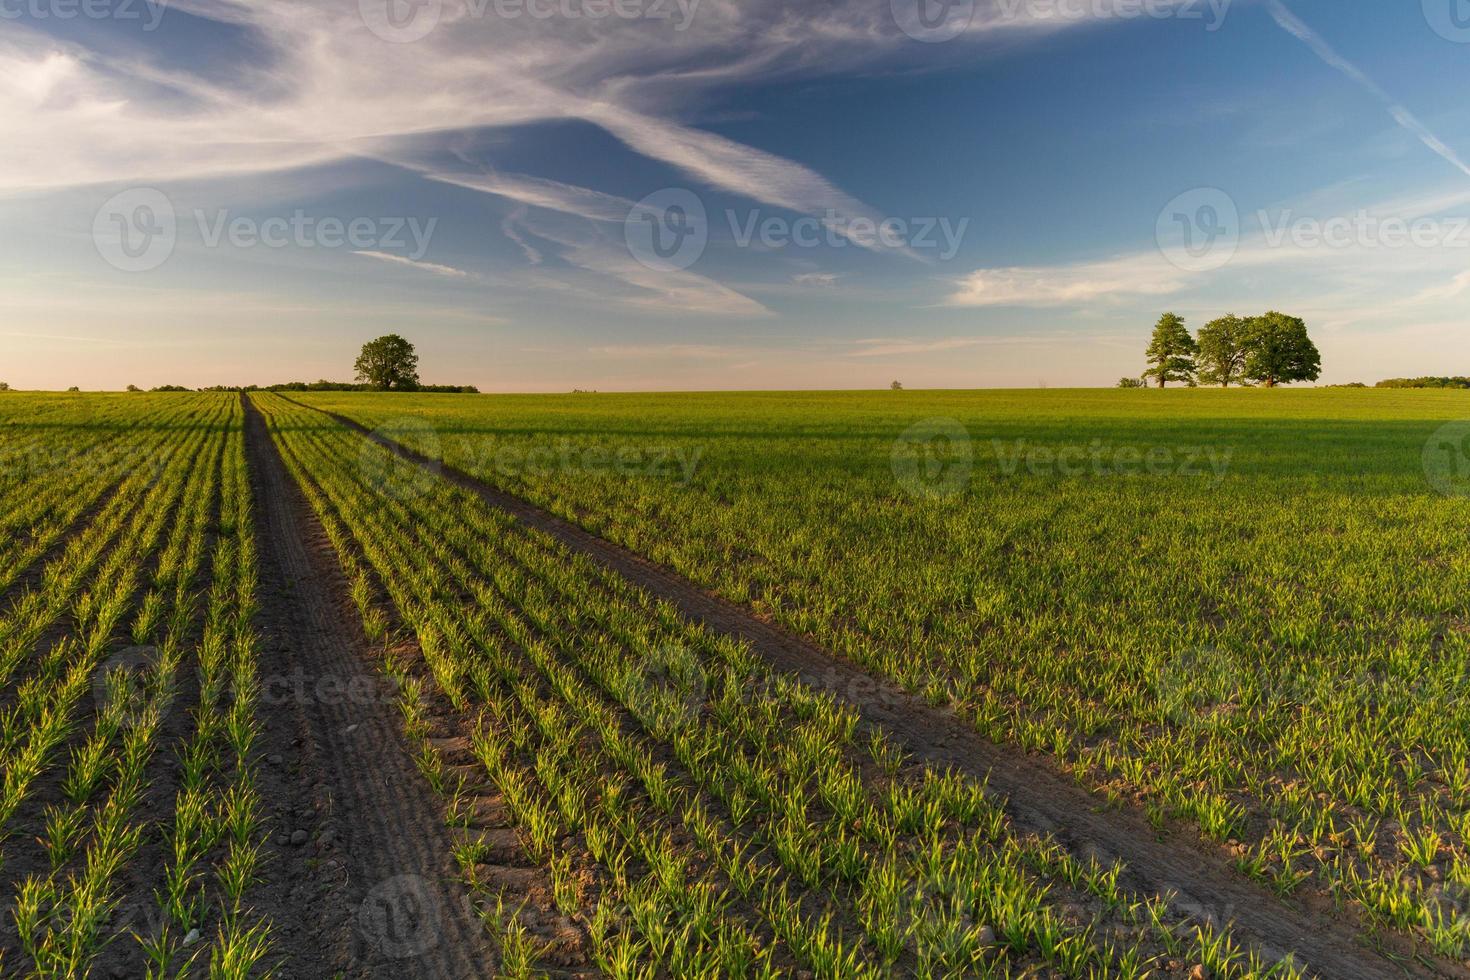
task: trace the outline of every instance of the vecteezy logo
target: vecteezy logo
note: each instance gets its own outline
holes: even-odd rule
[[[123,650],[108,659],[93,676],[93,697],[99,714],[115,714],[118,722],[124,727],[131,728],[150,718],[150,707],[158,710],[155,720],[166,713],[170,705],[172,688],[160,675],[163,653],[155,646],[134,646]]]
[[[1177,884],[1167,883],[1159,892],[1168,899],[1168,904],[1170,909],[1187,917],[1194,922],[1217,928],[1235,918],[1235,907],[1233,903],[1220,906],[1200,899]]]
[[[1160,213],[1156,225],[1156,241],[1164,257],[1176,267],[1189,272],[1206,272],[1222,268],[1232,260],[1239,246],[1240,230],[1239,212],[1234,200],[1224,191],[1217,188],[1198,188],[1175,197]]]
[[[948,417],[923,420],[905,430],[894,443],[890,456],[890,467],[901,488],[913,497],[934,500],[949,499],[960,494],[968,487],[973,470],[974,454],[969,433],[961,423]]]
[[[657,732],[669,733],[696,721],[705,705],[707,679],[703,666],[698,656],[682,644],[668,643],[650,648],[638,663],[632,665],[626,678],[630,706],[637,715]]]
[[[126,272],[141,272],[153,270],[162,265],[171,255],[177,241],[177,221],[172,203],[162,192],[151,188],[133,188],[114,195],[103,204],[94,217],[93,232],[94,245],[103,259],[116,268]]]
[[[381,39],[391,43],[409,43],[424,38],[436,28],[442,15],[442,0],[358,0],[359,13],[368,30]]]
[[[1426,20],[1432,29],[1443,38],[1457,43],[1470,44],[1470,0],[1423,0],[1423,10]]]
[[[428,495],[434,490],[442,469],[440,440],[434,427],[418,416],[399,416],[391,419],[374,429],[368,439],[363,440],[358,457],[359,474],[365,486],[383,496],[401,503],[406,503]],[[412,450],[425,459],[424,464],[402,454],[400,447]]]
[[[895,21],[901,31],[912,39],[928,43],[944,42],[959,36],[970,26],[975,12],[975,0],[890,0],[890,8]]]
[[[398,959],[419,956],[436,946],[440,939],[444,910],[424,879],[416,875],[406,874],[386,880],[374,887],[365,897],[358,911],[357,924],[364,939],[387,958]]]
[[[709,232],[706,208],[698,196],[683,188],[668,188],[647,196],[635,204],[625,219],[625,241],[630,253],[640,264],[657,271],[674,271],[687,269],[699,260],[708,242]]]
[[[1173,654],[1162,663],[1157,677],[1155,693],[1160,710],[1171,723],[1179,727],[1196,727],[1208,725],[1212,716],[1218,711],[1239,699],[1242,691],[1250,683],[1250,673],[1238,654],[1211,646],[1190,647]]]
[[[1436,492],[1445,496],[1470,496],[1470,420],[1461,420],[1444,424],[1430,437],[1423,448],[1422,461],[1427,481]]]

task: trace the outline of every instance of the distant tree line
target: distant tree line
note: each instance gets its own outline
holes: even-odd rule
[[[1470,377],[1420,377],[1407,379],[1389,379],[1378,382],[1374,387],[1381,388],[1433,388],[1456,389],[1470,389]]]
[[[395,333],[376,338],[364,344],[354,366],[356,381],[351,383],[322,380],[315,382],[295,382],[266,386],[250,386],[243,388],[218,388],[209,390],[322,391],[408,391],[432,393],[479,393],[478,388],[471,385],[426,385],[421,383],[417,371],[418,358],[413,344]]]
[[[1192,387],[1205,384],[1227,387],[1232,384],[1271,387],[1297,381],[1315,381],[1320,375],[1320,355],[1301,318],[1274,311],[1245,319],[1230,313],[1206,324],[1192,337],[1183,318],[1172,312],[1164,314],[1156,326],[1146,356],[1149,367],[1139,379],[1122,378],[1119,387],[1141,387],[1150,382],[1161,388],[1174,381]]]
[[[230,392],[247,391],[302,391],[375,391],[384,390],[372,384],[320,380],[313,382],[298,381],[268,385],[229,386],[221,385],[195,389],[201,391],[226,391]],[[394,389],[428,393],[479,393],[479,389],[472,385],[430,385],[420,384],[410,389]],[[167,386],[156,390],[189,390],[171,386]]]
[[[418,358],[413,344],[396,334],[389,334],[365,343],[354,365],[356,380],[352,382],[335,382],[322,379],[315,382],[298,381],[262,386],[255,385],[235,386],[222,385],[197,389],[203,391],[407,391],[431,393],[479,393],[478,388],[471,385],[426,385],[421,383],[417,371]],[[152,391],[185,391],[190,389],[173,385],[164,385]],[[128,390],[137,390],[133,385]]]

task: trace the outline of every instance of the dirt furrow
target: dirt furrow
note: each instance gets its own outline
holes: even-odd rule
[[[277,978],[368,977],[456,980],[493,974],[494,957],[454,866],[451,837],[443,822],[442,805],[417,771],[400,728],[394,692],[377,671],[326,535],[288,472],[260,414],[246,398],[246,430],[260,548],[263,713],[267,723],[260,791],[274,815],[266,884],[255,895],[272,920],[276,954],[285,957]]]
[[[1103,799],[1057,769],[1049,758],[992,742],[949,708],[931,706],[825,649],[695,585],[674,572],[438,460],[428,458],[342,415],[314,409],[394,452],[479,495],[483,500],[607,567],[711,630],[746,642],[773,665],[796,674],[858,708],[865,723],[887,728],[918,759],[987,780],[991,789],[1007,798],[1007,809],[1020,830],[1048,833],[1076,853],[1096,853],[1102,860],[1122,859],[1129,869],[1125,882],[1142,891],[1178,894],[1177,909],[1210,923],[1232,922],[1236,937],[1275,957],[1291,952],[1317,976],[1341,980],[1410,976],[1470,977],[1458,964],[1413,957],[1408,943],[1398,937],[1384,937],[1370,946],[1354,916],[1336,908],[1323,896],[1312,896],[1301,904],[1283,900],[1235,870],[1224,849],[1195,837],[1187,828],[1164,839],[1135,808],[1109,807]]]

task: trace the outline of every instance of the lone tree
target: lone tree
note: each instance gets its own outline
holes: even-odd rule
[[[380,390],[412,390],[419,386],[417,367],[418,359],[413,345],[398,335],[389,333],[365,344],[355,363],[356,379]]]
[[[1173,313],[1165,313],[1156,327],[1146,355],[1150,367],[1142,376],[1155,379],[1159,388],[1165,388],[1167,381],[1178,381],[1194,385],[1196,342],[1188,331],[1182,318]]]
[[[1320,353],[1308,335],[1304,321],[1300,318],[1273,311],[1246,321],[1245,328],[1245,355],[1244,376],[1269,388],[1296,381],[1316,381],[1320,375]]]
[[[1244,383],[1247,354],[1247,321],[1233,314],[1229,314],[1208,323],[1200,329],[1197,340],[1199,376],[1199,382],[1227,387],[1232,383]]]

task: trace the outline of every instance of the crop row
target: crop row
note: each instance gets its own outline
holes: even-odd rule
[[[11,592],[0,617],[0,760],[0,857],[4,862],[8,920],[0,967],[25,977],[86,976],[106,947],[130,975],[184,977],[207,967],[213,977],[247,977],[266,951],[267,926],[248,911],[243,892],[256,880],[263,832],[249,756],[255,735],[255,546],[239,399],[208,396],[173,401],[154,415],[115,428],[98,444],[86,430],[68,447],[66,418],[49,433],[59,458],[75,453],[80,487],[96,502],[51,545],[34,580]]]
[[[56,543],[116,485],[123,475],[137,469],[156,479],[162,460],[159,450],[172,426],[188,425],[192,407],[177,400],[148,400],[143,403],[117,398],[48,406],[31,404],[37,399],[30,395],[7,400],[8,408],[24,403],[33,410],[0,421],[0,595],[47,555]]]
[[[1008,975],[1157,976],[1202,964],[1219,976],[1293,973],[1292,967],[1266,964],[1209,926],[1185,925],[1159,897],[1134,894],[1120,884],[1124,868],[1070,855],[1051,840],[1017,834],[982,784],[912,762],[884,730],[863,726],[850,704],[771,670],[745,647],[690,624],[627,583],[319,414],[274,395],[255,396],[290,469],[334,542],[370,636],[385,643],[385,668],[399,680],[406,725],[422,745],[421,767],[446,798],[446,819],[464,832],[459,858],[501,949],[505,975],[532,974],[536,961],[583,963],[610,976],[814,975],[819,977]],[[503,865],[529,861],[543,878],[549,904],[571,927],[547,936],[532,931]],[[508,855],[500,824],[514,828],[514,855]],[[400,627],[413,642],[411,656],[396,639]]]

